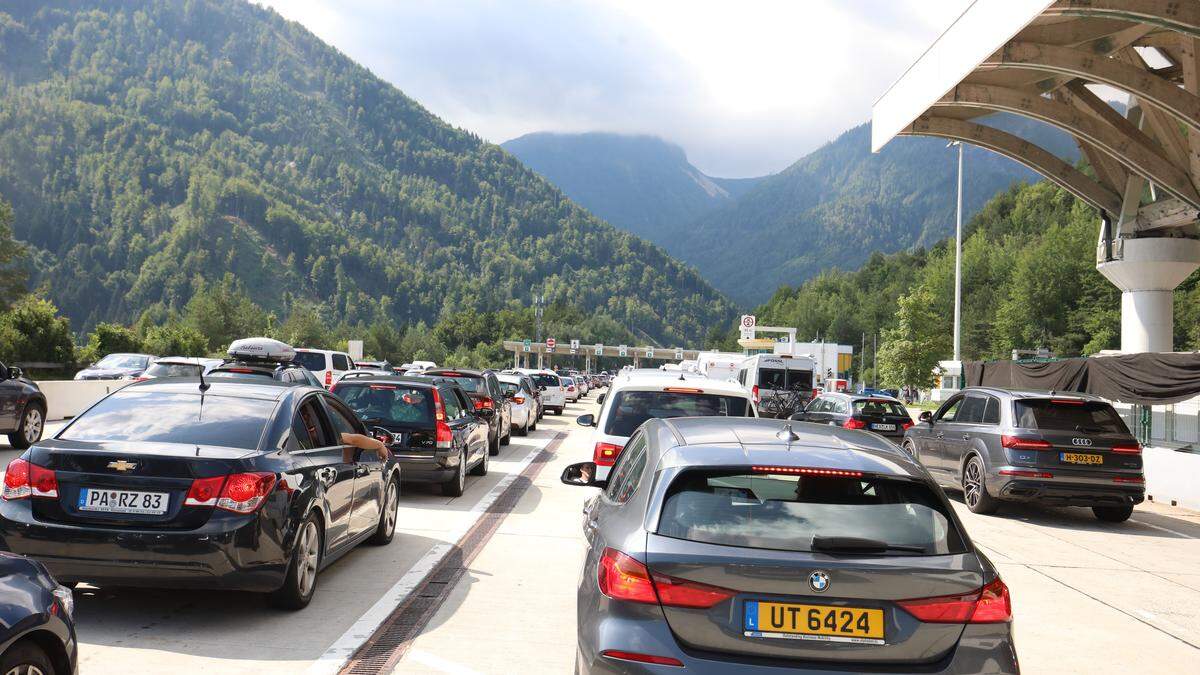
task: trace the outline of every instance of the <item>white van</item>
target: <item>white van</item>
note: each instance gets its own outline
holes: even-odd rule
[[[808,356],[797,356],[760,354],[745,358],[738,368],[736,376],[737,382],[750,389],[756,407],[760,415],[774,416],[775,410],[764,410],[764,402],[768,404],[774,394],[790,391],[800,392],[806,402],[813,397],[816,371],[816,361]]]
[[[296,349],[294,362],[312,372],[327,389],[331,388],[346,372],[355,370],[355,364],[347,352],[311,349]]]
[[[739,367],[748,358],[743,354],[716,352],[700,352],[697,357],[695,364],[696,371],[711,379],[722,380],[728,380],[733,378],[737,375]]]
[[[717,381],[693,374],[655,370],[646,374],[627,371],[617,376],[603,395],[601,410],[598,415],[587,414],[577,418],[577,424],[595,428],[593,454],[598,479],[606,479],[613,465],[631,435],[648,419],[705,416],[756,417],[749,390],[733,381]]]

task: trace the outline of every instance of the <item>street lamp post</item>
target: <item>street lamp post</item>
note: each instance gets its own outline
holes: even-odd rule
[[[957,197],[956,220],[955,255],[954,319],[953,332],[953,358],[956,364],[961,364],[961,273],[962,237],[963,181],[963,144],[959,141],[952,141],[948,146],[957,146],[958,153]],[[961,365],[959,365],[960,375],[955,376],[955,384],[960,386],[961,370]]]

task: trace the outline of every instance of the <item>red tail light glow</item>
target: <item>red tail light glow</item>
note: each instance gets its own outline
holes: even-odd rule
[[[215,506],[225,480],[226,476],[219,476],[210,478],[194,479],[184,502],[184,506]]]
[[[47,498],[58,498],[57,478],[54,471],[31,463],[23,459],[18,458],[9,463],[5,473],[3,493],[3,500],[17,500],[30,497]]]
[[[705,392],[701,389],[696,388],[674,387],[668,387],[663,390],[667,392],[680,393],[701,394]]]
[[[601,652],[601,656],[608,658],[619,660],[669,666],[682,667],[685,665],[680,661],[673,658],[619,650],[605,650]]]
[[[668,606],[692,608],[709,608],[734,596],[734,591],[656,573],[651,574],[644,564],[613,548],[606,548],[598,564],[598,585],[603,594],[613,599]]]
[[[1078,405],[1083,405],[1087,402],[1082,399],[1052,399],[1049,401],[1053,404]]]
[[[512,402],[516,404],[520,405],[525,403],[525,397],[515,396],[512,398]]]
[[[863,476],[863,472],[855,470],[829,469],[825,468],[801,467],[764,466],[755,466],[751,469],[757,473],[818,476],[847,477],[859,478]]]
[[[1049,479],[1053,478],[1053,473],[1024,470],[1009,470],[1003,469],[999,471],[1000,475],[1026,478],[1045,479]]]
[[[1142,452],[1142,446],[1138,442],[1133,444],[1123,444],[1115,445],[1111,448],[1111,452],[1118,454],[1140,455]]]
[[[594,454],[593,461],[599,466],[612,466],[623,448],[623,446],[601,442],[597,442],[594,447]]]
[[[910,420],[904,421],[900,423],[901,430],[906,430],[914,426],[914,422]]]
[[[736,592],[725,589],[656,573],[652,573],[651,578],[661,604],[667,606],[707,609],[734,596]]]
[[[489,409],[494,409],[494,400],[490,397],[481,397],[474,400],[474,406],[476,410]]]
[[[1032,439],[1006,435],[1001,435],[1001,443],[1003,447],[1017,449],[1028,449],[1039,450],[1050,449],[1052,446],[1050,442],[1040,439]]]
[[[842,424],[843,428],[850,429],[864,429],[868,424],[863,420],[852,417],[850,417]]]
[[[277,476],[273,473],[257,472],[232,474],[226,480],[216,503],[216,508],[237,513],[246,514],[252,513],[258,509],[275,486]]]
[[[325,376],[325,387],[329,389],[332,385],[332,371],[326,371]]]
[[[1012,621],[1011,602],[1007,586],[998,578],[974,593],[921,599],[898,601],[899,606],[923,622],[930,623],[1000,623]]]
[[[1144,484],[1145,480],[1144,476],[1119,476],[1113,478],[1113,482],[1118,483]]]
[[[759,385],[754,385],[752,388],[752,397],[753,403],[757,405],[760,401]]]

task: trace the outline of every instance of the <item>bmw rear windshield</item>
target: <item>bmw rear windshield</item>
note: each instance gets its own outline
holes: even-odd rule
[[[630,436],[647,420],[655,418],[704,417],[718,416],[731,417],[748,417],[749,401],[745,397],[705,393],[666,391],[619,391],[613,398],[609,415],[604,430],[604,434],[626,437]]]
[[[1062,431],[1092,433],[1115,433],[1130,434],[1129,430],[1117,412],[1107,403],[1099,401],[1087,401],[1068,399],[1019,399],[1014,402],[1014,413],[1017,427],[1045,431]]]
[[[965,543],[942,502],[927,485],[906,479],[881,476],[838,477],[799,475],[744,468],[710,470],[692,469],[678,474],[666,493],[658,526],[658,535],[703,543],[748,548],[802,552],[843,550],[878,555],[940,555],[966,552]]]
[[[256,449],[276,406],[276,401],[224,396],[174,393],[123,391],[109,396],[74,420],[57,438],[65,440],[90,441],[153,442],[246,449]]]

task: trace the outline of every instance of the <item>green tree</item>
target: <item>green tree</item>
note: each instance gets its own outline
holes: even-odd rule
[[[194,328],[178,323],[173,323],[163,326],[154,326],[147,330],[143,341],[144,349],[149,353],[161,356],[175,356],[202,357],[208,354],[208,339]]]
[[[99,323],[89,336],[87,344],[80,352],[81,360],[88,363],[93,363],[110,354],[117,353],[140,353],[143,349],[142,339],[131,329],[120,325],[108,323]]]
[[[935,297],[927,289],[918,288],[914,292],[899,299],[896,326],[884,330],[878,356],[880,380],[887,386],[896,387],[911,385],[926,389],[932,386],[937,376],[936,371],[938,361],[948,356],[947,351],[950,345],[944,325],[934,321],[935,313],[931,308]]]
[[[201,282],[199,291],[188,301],[184,311],[184,324],[206,338],[206,352],[223,352],[234,339],[262,335],[267,331],[267,314],[249,298],[238,281],[230,274],[226,274],[219,284],[206,284]]]
[[[16,241],[13,237],[13,210],[8,202],[0,198],[0,310],[7,310],[21,296],[26,293],[27,271],[24,266],[26,247]]]
[[[0,314],[0,355],[8,365],[14,362],[42,362],[68,364],[75,363],[75,347],[69,321],[66,317],[60,316],[57,307],[48,300],[31,295],[26,295],[17,301],[8,313]]]

